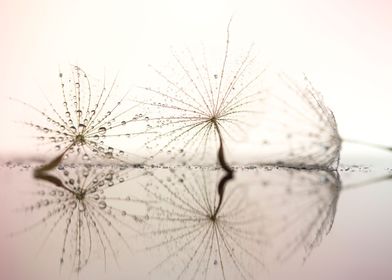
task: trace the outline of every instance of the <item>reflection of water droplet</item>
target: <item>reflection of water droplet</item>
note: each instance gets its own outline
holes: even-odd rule
[[[102,200],[98,202],[98,205],[99,209],[104,210],[107,206],[106,202]]]
[[[85,204],[83,203],[79,203],[79,210],[80,212],[84,212],[86,208]]]
[[[121,212],[122,216],[126,216],[127,212],[126,214],[126,211],[123,211]]]
[[[126,121],[122,121],[121,124],[124,125],[126,124]]]
[[[71,201],[69,204],[71,209],[75,209],[77,205],[76,201]]]
[[[113,180],[113,175],[114,174],[110,173],[106,175],[105,178],[105,179],[109,181]]]
[[[100,127],[98,130],[98,132],[102,135],[106,133],[106,128],[104,127]]]

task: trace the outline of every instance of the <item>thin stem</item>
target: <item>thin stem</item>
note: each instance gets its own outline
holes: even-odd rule
[[[67,151],[74,145],[72,143],[65,151],[55,158],[48,163],[42,166],[35,169],[33,175],[35,179],[43,180],[51,183],[58,187],[62,188],[67,191],[73,194],[73,196],[77,194],[72,190],[65,186],[62,181],[58,178],[54,176],[47,173],[49,171],[53,169],[59,165]]]
[[[378,177],[369,179],[361,182],[344,185],[343,186],[343,190],[355,189],[356,188],[366,186],[370,184],[373,184],[386,181],[392,179],[392,175],[386,175],[384,176]]]
[[[342,139],[346,142],[348,142],[350,143],[362,145],[371,147],[384,150],[391,152],[392,152],[392,147],[379,144],[376,144],[363,141],[350,139]]]
[[[215,220],[217,215],[218,214],[222,204],[223,200],[224,193],[227,182],[233,179],[234,177],[234,172],[232,168],[230,167],[226,161],[224,153],[223,141],[220,129],[216,120],[213,120],[214,125],[216,129],[219,138],[219,142],[218,159],[219,163],[221,166],[226,172],[226,173],[221,179],[218,185],[218,189],[219,201],[217,206],[214,212],[212,219]]]

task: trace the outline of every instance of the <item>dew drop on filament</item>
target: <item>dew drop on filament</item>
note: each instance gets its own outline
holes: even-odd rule
[[[106,132],[106,128],[104,127],[100,127],[98,130],[99,134],[104,135]]]

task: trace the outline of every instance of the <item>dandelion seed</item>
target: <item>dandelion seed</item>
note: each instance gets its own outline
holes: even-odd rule
[[[221,154],[218,159],[221,166],[225,169],[230,169],[227,162],[226,155],[236,142],[243,141],[246,137],[246,132],[261,112],[261,106],[264,95],[258,87],[263,70],[258,69],[252,46],[245,55],[237,60],[233,59],[230,50],[229,29],[228,25],[226,46],[223,55],[223,60],[214,58],[211,63],[219,66],[211,68],[210,62],[204,52],[197,58],[189,49],[182,57],[173,52],[175,63],[171,72],[166,74],[155,69],[163,84],[162,86],[148,87],[143,88],[149,94],[144,94],[145,99],[137,101],[152,108],[149,118],[149,123],[156,135],[152,135],[145,146],[152,151],[154,160],[161,155],[162,160],[167,160],[168,157],[178,162],[205,164],[215,163],[217,159],[217,152],[221,149]]]
[[[119,264],[123,252],[131,252],[134,241],[144,221],[147,202],[141,200],[134,195],[124,195],[124,188],[125,182],[143,176],[138,170],[125,172],[123,166],[110,166],[93,168],[87,165],[75,167],[62,166],[61,170],[40,178],[44,183],[34,191],[35,201],[20,209],[30,216],[28,226],[13,234],[14,238],[22,235],[32,235],[36,232],[40,232],[38,252],[43,252],[45,248],[51,247],[50,252],[57,254],[57,258],[60,271],[69,271],[78,274],[89,263],[92,258],[96,261],[101,258],[104,271],[111,264]],[[134,217],[140,216],[140,220],[136,223]]]
[[[274,164],[293,167],[330,168],[335,169],[338,165],[342,140],[339,134],[336,121],[332,111],[326,106],[320,93],[316,91],[307,79],[303,82],[297,82],[284,75],[280,75],[277,80],[273,76],[268,79],[273,85],[269,90],[268,99],[265,100],[265,107],[269,109],[264,116],[263,122],[255,129],[251,131],[248,143],[244,146],[253,152],[251,154],[247,153],[249,163]]]
[[[48,112],[23,102],[22,103],[31,108],[42,115],[43,119],[41,123],[29,122],[24,122],[34,129],[38,133],[38,137],[44,145],[53,147],[57,151],[62,151],[65,158],[74,153],[84,161],[89,161],[92,157],[105,159],[120,158],[124,158],[124,151],[120,151],[110,146],[114,140],[122,137],[126,138],[132,136],[136,136],[144,133],[146,129],[135,123],[143,119],[143,115],[136,114],[136,117],[129,115],[135,112],[137,105],[129,105],[126,99],[127,94],[118,99],[113,102],[114,95],[117,90],[117,77],[113,79],[112,83],[108,85],[105,77],[102,82],[90,78],[79,66],[72,66],[69,75],[59,74],[60,84],[60,93],[62,101],[62,105],[58,107],[49,101],[50,108]],[[142,157],[133,157],[138,160],[141,161]],[[124,133],[124,128],[128,130]]]

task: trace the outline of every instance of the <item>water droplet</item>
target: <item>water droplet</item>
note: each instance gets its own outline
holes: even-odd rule
[[[77,131],[75,126],[71,126],[70,129],[73,133],[77,133],[75,132]]]
[[[104,210],[107,206],[106,202],[102,200],[98,202],[98,205],[99,209]]]
[[[127,215],[126,211],[122,211],[121,214],[122,216],[126,216]]]
[[[106,132],[106,128],[105,127],[101,127],[98,129],[98,133],[102,135],[104,135]]]
[[[70,209],[75,209],[77,205],[76,201],[71,201],[69,204],[69,206],[72,208]]]
[[[68,119],[70,116],[70,112],[68,110],[65,114]]]
[[[126,121],[122,121],[121,124],[124,125],[126,124]]]
[[[86,209],[86,207],[84,203],[79,203],[79,210],[80,212],[84,212]]]
[[[216,265],[218,264],[218,261],[216,260],[215,259],[213,264]]]

